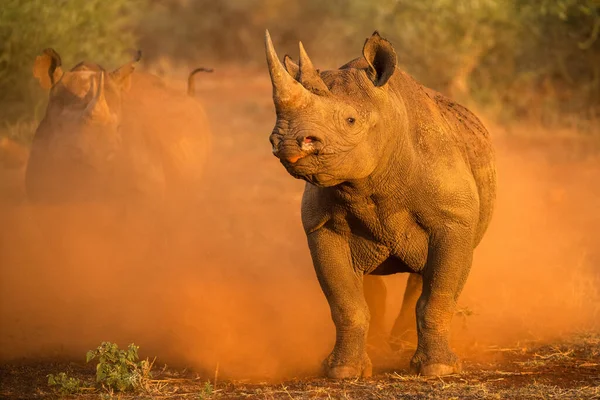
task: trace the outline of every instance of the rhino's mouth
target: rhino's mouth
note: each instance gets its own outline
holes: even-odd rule
[[[312,164],[312,162],[319,154],[318,150],[314,150],[310,151],[303,151],[291,153],[279,159],[286,168],[292,168],[292,169],[297,167],[301,168],[307,166],[307,164]]]
[[[274,146],[274,154],[292,177],[304,180],[308,182],[319,186],[326,181],[329,181],[328,174],[324,174],[322,170],[329,155],[333,154],[330,147],[325,145],[324,141],[312,136],[308,136],[300,140],[280,143]]]
[[[318,152],[314,152],[306,155],[294,163],[293,164],[287,163],[283,163],[288,173],[294,178],[303,180],[317,186],[330,186],[338,181],[331,175],[323,170],[323,166]]]

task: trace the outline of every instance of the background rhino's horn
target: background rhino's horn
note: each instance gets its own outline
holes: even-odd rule
[[[324,95],[330,92],[328,88],[314,67],[301,42],[299,42],[299,51],[300,55],[299,62],[299,69],[300,73],[299,80],[302,85],[309,90],[319,95]]]
[[[104,71],[101,71],[98,78],[93,74],[91,78],[90,91],[92,94],[92,99],[85,109],[86,117],[96,120],[106,120],[110,118],[110,110],[105,98],[104,89]]]
[[[277,56],[268,30],[266,30],[265,37],[266,56],[273,89],[273,98],[276,104],[284,105],[292,103],[296,105],[310,100],[311,93],[306,89],[287,72]]]

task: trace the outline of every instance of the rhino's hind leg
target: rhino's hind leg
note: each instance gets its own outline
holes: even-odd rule
[[[411,370],[422,375],[433,376],[447,375],[460,372],[461,368],[460,361],[450,348],[449,341],[450,326],[458,298],[466,281],[471,266],[473,253],[472,246],[472,235],[465,226],[455,224],[436,234],[430,245],[427,264],[423,272],[423,291],[418,301],[416,310],[417,318],[418,347],[411,361]]]
[[[363,280],[364,288],[364,294],[370,313],[370,322],[367,340],[367,343],[377,349],[381,349],[385,348],[385,337],[386,339],[385,324],[386,296],[386,286],[382,277],[373,275],[365,275]]]
[[[417,345],[416,312],[416,305],[422,291],[422,276],[416,273],[410,273],[407,282],[400,312],[394,324],[390,335],[389,342],[392,349],[397,351],[409,345]]]

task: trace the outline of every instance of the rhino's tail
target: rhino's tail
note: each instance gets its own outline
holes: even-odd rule
[[[199,72],[213,72],[213,68],[207,68],[202,67],[194,69],[189,75],[188,78],[188,86],[187,93],[190,97],[195,95],[195,84],[194,75]]]

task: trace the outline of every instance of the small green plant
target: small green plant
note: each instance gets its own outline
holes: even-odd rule
[[[153,362],[149,362],[148,359],[140,361],[138,354],[139,347],[132,343],[129,345],[127,350],[118,349],[118,345],[110,342],[103,342],[97,349],[88,351],[86,357],[86,362],[96,359],[99,361],[96,367],[96,382],[100,384],[106,389],[121,392],[131,390],[148,389],[148,384],[151,377],[151,370]]]
[[[214,389],[212,385],[209,381],[207,381],[202,391],[198,394],[197,398],[200,400],[206,399],[211,398],[214,392]]]
[[[68,376],[65,372],[61,372],[56,375],[52,374],[47,375],[48,379],[48,386],[52,387],[55,392],[62,395],[66,395],[79,393],[81,390],[81,383],[79,379]]]

